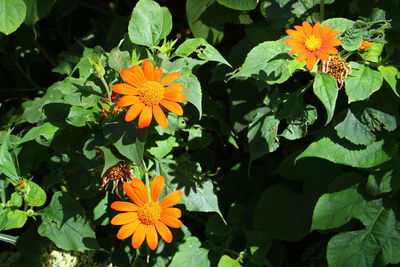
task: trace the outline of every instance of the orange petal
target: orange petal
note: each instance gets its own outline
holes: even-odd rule
[[[116,201],[112,203],[110,207],[115,210],[120,211],[137,211],[139,207],[136,205],[132,203],[123,201]]]
[[[156,121],[162,128],[166,128],[168,125],[168,121],[164,113],[158,104],[154,105],[153,106],[153,114]]]
[[[138,220],[136,220],[132,222],[124,225],[120,228],[116,236],[119,239],[124,239],[132,235],[135,231],[141,222]]]
[[[140,87],[145,81],[145,80],[140,78],[131,71],[131,69],[123,69],[122,71],[121,69],[120,75],[123,80],[128,83],[135,87]]]
[[[132,237],[132,244],[133,248],[137,248],[140,247],[143,242],[146,235],[146,225],[142,224],[138,224],[140,225],[137,227],[135,232]]]
[[[336,48],[330,47],[332,48],[328,48],[326,52],[329,54],[338,54],[339,52]]]
[[[160,81],[162,75],[162,71],[163,72],[161,68],[155,68],[154,73],[154,77],[155,81],[158,81],[156,82]]]
[[[151,250],[155,250],[158,244],[158,237],[156,229],[154,225],[147,225],[146,236],[147,243],[149,247]]]
[[[152,107],[145,105],[139,117],[138,128],[145,128],[149,126],[151,122],[152,118]]]
[[[126,213],[122,213],[115,215],[111,221],[111,224],[116,225],[122,225],[133,222],[134,221],[138,219],[138,217],[137,212],[124,212]]]
[[[186,96],[182,93],[169,93],[164,95],[164,99],[169,100],[174,102],[187,103],[187,101]]]
[[[130,95],[138,95],[139,93],[139,91],[134,87],[126,83],[121,83],[112,85],[111,86],[112,91],[119,94]]]
[[[165,213],[174,217],[179,218],[182,216],[182,213],[180,209],[176,208],[175,208],[169,207],[171,208],[166,208],[162,210],[162,213]]]
[[[294,40],[300,41],[304,41],[306,39],[304,34],[300,34],[298,31],[290,29],[287,29],[286,32],[287,34],[293,38],[294,38]]]
[[[140,199],[142,201],[145,203],[149,202],[148,201],[148,194],[147,189],[145,185],[141,180],[137,178],[133,178],[131,181],[132,186],[134,191],[136,194]]]
[[[176,72],[173,72],[167,75],[161,80],[160,84],[165,86],[166,85],[174,81],[182,75]]]
[[[124,96],[119,99],[117,104],[117,108],[121,108],[135,104],[136,104],[140,101],[139,100],[137,96],[127,95],[128,96]]]
[[[329,60],[329,55],[324,51],[322,50],[318,50],[320,51],[315,51],[315,55],[322,60],[325,61]]]
[[[175,83],[169,86],[164,89],[164,94],[174,93],[179,92],[183,92],[181,91],[186,90],[186,88],[180,84],[179,83]]]
[[[145,105],[143,103],[139,102],[138,103],[130,107],[125,115],[125,121],[128,122],[132,121],[132,120],[136,119],[136,118],[140,113],[143,109]]]
[[[159,175],[155,176],[151,184],[150,190],[151,194],[151,197],[153,201],[157,201],[160,195],[161,194],[165,184],[165,179],[163,176]]]
[[[134,190],[132,186],[131,182],[127,182],[123,183],[123,189],[124,191],[132,201],[133,201],[139,206],[143,206],[144,204],[144,203],[139,197]]]
[[[325,26],[320,27],[319,33],[320,37],[324,39],[328,34],[330,31],[330,27],[329,25],[325,25]]]
[[[166,225],[173,228],[180,228],[183,224],[179,219],[170,215],[166,214],[162,214],[160,218],[160,221]]]
[[[178,103],[163,99],[164,100],[161,100],[160,104],[170,111],[180,116],[183,115],[183,110],[181,106]]]
[[[315,65],[316,63],[316,58],[314,54],[310,54],[307,58],[307,63],[306,65],[309,71],[311,71]]]
[[[147,81],[147,80],[142,69],[139,65],[136,65],[129,68],[129,69],[133,74],[136,79],[141,83],[141,85]],[[139,85],[138,87],[140,87]]]
[[[338,46],[342,44],[342,42],[338,39],[333,39],[329,41],[328,44],[328,45],[333,46]]]
[[[182,191],[178,190],[177,190],[170,193],[161,201],[160,206],[162,208],[167,208],[172,206],[179,202],[181,200],[183,193],[182,195]]]
[[[320,28],[320,22],[317,22],[313,27],[313,35],[318,35]]]
[[[152,62],[148,59],[145,59],[143,62],[142,66],[143,72],[145,76],[145,78],[149,81],[156,81],[155,79],[154,70],[154,66]]]
[[[168,227],[163,223],[159,221],[156,221],[155,224],[156,229],[164,241],[168,243],[172,242],[173,238],[172,234]]]
[[[312,34],[313,29],[312,26],[306,21],[304,21],[302,24],[304,31],[306,35],[307,36],[313,35]]]
[[[303,46],[302,43],[301,44],[298,40],[294,39],[289,39],[285,41],[285,44],[289,46],[295,47],[299,47]]]

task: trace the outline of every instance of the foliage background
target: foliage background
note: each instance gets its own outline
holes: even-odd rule
[[[399,120],[398,78],[399,57],[400,5],[398,0],[375,1],[369,0],[325,1],[325,18],[347,18],[332,22],[346,34],[341,37],[347,51],[357,51],[349,57],[353,71],[346,79],[345,88],[339,91],[333,78],[327,74],[303,72],[280,39],[286,36],[284,30],[300,24],[303,20],[318,21],[319,15],[319,0],[224,1],[218,0],[156,1],[168,8],[172,16],[172,28],[167,37],[170,41],[178,38],[175,48],[189,38],[202,38],[206,40],[175,53],[153,48],[146,52],[145,46],[162,44],[162,38],[146,42],[129,23],[136,1],[52,0],[0,0],[0,11],[13,2],[15,6],[15,31],[0,21],[0,100],[0,154],[2,201],[0,212],[0,228],[2,236],[2,253],[20,253],[13,266],[40,265],[53,249],[69,251],[90,250],[91,261],[119,266],[140,265],[147,261],[155,266],[315,266],[379,266],[398,263],[400,259],[398,124]],[[114,214],[107,206],[118,197],[110,190],[98,192],[103,171],[120,160],[139,166],[143,155],[152,172],[165,175],[171,189],[180,188],[186,196],[182,202],[184,229],[174,231],[174,242],[168,245],[160,244],[157,252],[148,252],[145,247],[139,253],[131,248],[129,242],[115,239],[116,228],[108,223]],[[93,62],[105,68],[104,80],[109,84],[117,82],[119,70],[137,61],[136,55],[141,59],[150,57],[165,70],[182,72],[190,94],[183,118],[170,115],[168,128],[151,127],[145,132],[138,133],[133,123],[127,124],[117,115],[101,121],[101,102],[106,92]],[[390,20],[391,29],[358,28],[347,20],[369,22]],[[359,41],[367,37],[374,43],[373,49],[358,54]],[[144,1],[144,16],[158,12],[152,1]],[[22,178],[29,184],[29,192],[16,183]],[[148,135],[144,153],[141,139],[143,134]],[[135,167],[136,175],[141,176],[140,168]]]

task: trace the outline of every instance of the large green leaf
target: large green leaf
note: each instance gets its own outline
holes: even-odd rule
[[[43,18],[49,13],[53,6],[56,1],[57,0],[24,0],[26,7],[27,11],[26,12],[25,23],[31,26],[33,26],[35,23]]]
[[[243,266],[238,262],[238,260],[233,259],[227,255],[223,255],[220,259],[218,263],[218,267],[239,267]]]
[[[357,173],[350,173],[336,177],[332,183],[338,184],[351,181],[357,181],[351,187],[347,187],[341,191],[325,194],[320,197],[314,209],[311,230],[323,230],[336,228],[341,226],[350,221],[356,214],[360,213],[360,209],[364,209],[366,201],[362,195],[358,192],[359,182],[363,179]]]
[[[99,249],[99,248],[94,231],[85,217],[85,211],[78,201],[66,193],[56,192],[53,196],[49,205],[41,211],[42,222],[37,230],[39,234],[52,240],[56,246],[62,249],[67,250]]]
[[[381,73],[385,81],[388,83],[395,94],[400,97],[399,93],[397,91],[397,79],[396,77],[398,73],[399,73],[397,68],[393,66],[382,66],[382,65],[378,67],[379,72]]]
[[[381,73],[373,70],[366,66],[355,62],[350,62],[351,69],[351,75],[347,76],[345,80],[345,88],[349,103],[356,101],[364,100],[368,98],[372,94],[378,90],[382,87],[383,77]]]
[[[27,216],[25,212],[17,209],[13,209],[4,207],[0,204],[0,231],[10,230],[11,229],[20,228],[24,226],[27,219]]]
[[[117,148],[118,152],[130,160],[136,165],[143,167],[143,160],[144,146],[146,141],[147,135],[147,129],[138,129],[134,123],[130,122],[125,122],[121,117],[114,120],[106,123],[104,127],[103,132],[106,138]]]
[[[327,118],[326,125],[330,122],[334,114],[335,107],[338,94],[338,87],[336,79],[332,75],[324,73],[317,72],[313,86],[314,93],[320,100],[323,104],[327,112]]]
[[[256,8],[258,1],[259,0],[217,0],[218,3],[229,8],[237,10],[251,10]]]
[[[327,254],[328,264],[333,267],[340,266],[362,266],[360,267],[374,266],[378,263],[381,267],[387,264],[395,264],[400,262],[400,222],[395,218],[399,210],[398,208],[387,207],[383,200],[379,199],[366,202],[363,208],[359,208],[354,214],[356,218],[362,221],[366,228],[365,229],[341,233],[333,237],[328,243]]]
[[[361,122],[354,113],[354,112],[350,107],[347,111],[346,118],[335,126],[335,130],[340,138],[345,138],[355,144],[361,145],[366,145],[370,144],[375,140],[375,136],[367,125]]]
[[[131,18],[129,23],[128,30],[130,40],[135,44],[144,45],[151,47],[158,45],[160,41],[167,36],[170,32],[172,28],[172,19],[171,15],[169,11],[166,7],[160,7],[160,5],[154,1],[150,0],[140,0],[136,5],[133,10]]]
[[[331,26],[331,30],[336,30],[342,33],[348,28],[352,26],[354,23],[354,21],[344,18],[332,18],[325,20],[321,23],[322,26],[327,25]]]
[[[288,48],[281,39],[277,41],[267,41],[258,45],[249,52],[239,72],[233,75],[233,77],[240,78],[247,78],[252,77],[263,80],[270,84],[282,83],[288,79],[296,69],[304,66],[304,62],[299,62],[296,60],[291,58],[288,53]]]
[[[169,137],[163,140],[159,140],[155,141],[156,146],[149,149],[148,150],[149,153],[158,158],[162,158],[169,154],[172,150],[173,148],[178,146],[179,145],[176,141],[176,138],[172,136],[169,136]]]
[[[66,120],[67,123],[76,127],[82,127],[86,125],[91,122],[96,121],[95,114],[94,114],[96,111],[92,109],[88,109],[81,107],[77,106],[73,106],[70,110],[68,116]]]
[[[369,168],[377,166],[391,159],[391,155],[397,152],[397,145],[382,140],[374,142],[369,145],[360,147],[351,146],[340,140],[332,139],[329,137],[323,137],[309,145],[296,159],[297,160],[307,157],[316,157],[321,158],[340,164],[362,168]]]
[[[200,241],[194,236],[189,236],[191,237],[186,238],[183,244],[179,245],[178,250],[175,254],[169,266],[170,267],[192,266],[201,267],[210,267],[210,262],[208,258],[208,253],[207,249],[201,247],[202,245]]]
[[[218,51],[205,40],[201,38],[191,38],[193,39],[188,39],[183,42],[176,50],[172,56],[187,57],[194,52],[196,52],[199,58],[205,60],[210,61],[214,61],[222,63],[227,65],[230,66],[230,65]]]
[[[176,159],[176,162],[168,160],[164,160],[162,164],[160,164],[160,168],[161,174],[167,179],[166,186],[168,192],[180,189],[184,195],[181,202],[186,206],[186,209],[190,211],[211,212],[216,212],[223,218],[218,205],[218,199],[215,193],[213,183],[200,171],[202,170],[199,163],[191,161],[186,154]]]
[[[0,172],[7,176],[8,177],[15,183],[17,182],[19,178],[18,169],[14,159],[14,156],[10,150],[11,150],[10,143],[10,132],[7,132],[4,138],[0,147]]]
[[[260,109],[251,123],[250,123],[247,135],[251,157],[251,161],[261,157],[266,154],[275,151],[279,146],[279,141],[277,137],[278,126],[280,122],[271,111],[268,107]]]
[[[295,194],[287,188],[280,185],[275,185],[268,188],[261,196],[256,208],[255,214],[254,225],[255,229],[265,231],[270,237],[281,240],[290,241],[296,241],[305,237],[309,231],[311,223],[312,213],[314,201],[312,197],[304,195]]]
[[[177,83],[179,83],[184,86],[187,90],[182,91],[186,97],[188,102],[192,103],[197,109],[199,112],[199,118],[201,118],[202,114],[202,96],[201,85],[196,76],[190,73],[183,73],[183,74],[177,81]]]
[[[0,32],[4,33],[4,34],[8,35],[15,31],[22,23],[24,21],[26,14],[26,8],[25,4],[23,0],[0,0]]]
[[[119,72],[123,69],[127,69],[129,67],[130,63],[130,56],[128,51],[119,51],[121,50],[117,47],[112,49],[108,57],[108,62],[110,67],[114,69],[116,72],[121,73]]]
[[[47,196],[45,191],[38,185],[35,183],[31,181],[29,181],[27,182],[28,186],[28,190],[27,194],[25,198],[26,203],[30,206],[40,207],[41,206],[45,204]]]
[[[35,140],[40,144],[52,142],[51,141],[59,129],[59,127],[55,126],[55,125],[48,122],[45,123],[39,126],[35,127],[31,129],[24,135],[20,141],[20,144],[30,141]]]

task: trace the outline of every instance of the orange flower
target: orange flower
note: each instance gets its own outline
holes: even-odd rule
[[[181,216],[181,209],[171,207],[180,201],[182,197],[182,192],[178,190],[170,193],[159,203],[158,199],[164,187],[165,181],[163,176],[155,176],[151,185],[149,193],[143,182],[139,179],[135,178],[130,182],[123,183],[123,189],[128,196],[135,204],[130,202],[118,201],[112,203],[111,208],[115,210],[125,212],[115,216],[110,223],[114,225],[122,225],[117,234],[117,239],[124,239],[132,235],[132,247],[139,248],[146,237],[148,246],[153,250],[158,246],[158,233],[164,241],[168,243],[172,241],[173,237],[171,232],[167,226],[174,228],[179,228],[183,225],[179,219]]]
[[[367,41],[363,40],[362,43],[359,48],[360,50],[364,50],[368,48],[373,44]]]
[[[297,60],[300,61],[306,60],[307,64],[307,68],[311,71],[316,63],[316,58],[326,61],[328,60],[330,54],[337,54],[338,50],[334,47],[340,45],[341,45],[341,40],[333,38],[340,32],[335,30],[330,30],[330,26],[326,25],[322,27],[318,21],[313,27],[307,21],[303,21],[302,26],[294,26],[296,30],[290,29],[286,30],[288,35],[293,38],[284,42],[289,46],[293,47],[290,51],[291,54],[297,54],[298,56]]]
[[[180,84],[176,83],[170,84],[181,76],[178,72],[173,72],[165,76],[161,80],[162,72],[161,68],[155,68],[150,60],[145,59],[141,67],[136,65],[128,69],[124,69],[120,72],[121,78],[127,83],[121,83],[110,86],[114,92],[125,95],[118,100],[117,107],[120,108],[130,106],[125,115],[125,121],[129,122],[139,117],[138,128],[144,128],[150,125],[153,115],[158,124],[163,128],[167,127],[168,122],[163,110],[160,106],[178,115],[183,115],[183,108],[177,103],[185,103],[188,101],[182,91],[187,89]]]

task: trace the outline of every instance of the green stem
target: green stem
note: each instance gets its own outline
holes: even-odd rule
[[[104,76],[100,75],[99,76],[99,77],[101,81],[107,92],[108,99],[108,103],[111,107],[112,103],[112,93],[110,88],[104,78]]]
[[[145,171],[144,169],[145,174],[145,178],[146,186],[148,194],[148,198],[150,202],[151,197],[150,190],[150,184],[148,172],[147,168],[145,167]],[[145,166],[146,166],[144,163],[142,164]]]
[[[324,0],[320,0],[320,22],[322,23],[324,20]]]

